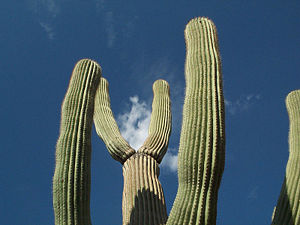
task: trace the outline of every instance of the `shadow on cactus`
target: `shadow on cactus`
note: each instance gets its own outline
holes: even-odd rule
[[[113,115],[111,108],[107,80],[101,76],[101,68],[94,60],[84,59],[78,62],[74,68],[68,89],[62,105],[62,111],[60,133],[56,148],[56,166],[53,181],[53,202],[56,225],[91,225],[90,212],[90,194],[91,172],[90,168],[91,152],[91,131],[93,120],[98,135],[104,142],[111,156],[122,164],[124,181],[122,207],[123,225],[212,225],[216,224],[218,192],[224,168],[225,156],[225,144],[224,103],[222,83],[221,66],[216,29],[212,21],[206,18],[195,18],[188,23],[185,30],[186,50],[185,75],[186,85],[183,118],[180,140],[178,160],[178,192],[169,216],[167,214],[163,190],[159,180],[159,166],[167,150],[171,128],[171,110],[169,86],[165,80],[157,80],[153,85],[153,98],[151,118],[148,137],[140,149],[134,150],[122,136]],[[299,198],[300,194],[299,179],[300,141],[299,137],[300,127],[300,91],[295,91],[289,94],[286,101],[290,119],[290,131],[289,135],[290,155],[286,172],[286,178],[276,207],[273,214],[272,224],[277,225],[300,224],[300,215]]]

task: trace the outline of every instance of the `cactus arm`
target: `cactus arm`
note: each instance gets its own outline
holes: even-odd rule
[[[169,86],[167,82],[163,80],[157,80],[153,85],[153,92],[154,94],[152,106],[152,110],[148,136],[142,147],[138,151],[138,152],[147,154],[151,156],[159,163],[160,163],[167,150],[169,141],[169,137],[171,132],[171,110],[170,101]]]
[[[56,147],[56,163],[55,172],[53,180],[53,200],[55,219],[55,225],[79,225],[83,224],[87,225],[91,224],[90,215],[90,169],[91,147],[91,136],[92,118],[94,107],[94,98],[101,74],[101,69],[99,65],[91,60],[85,59],[78,62],[74,68],[67,92],[62,105],[60,132],[59,138]]]
[[[222,90],[222,81],[220,59],[218,52],[218,46],[215,26],[208,18],[195,18],[188,23],[185,30],[186,47],[187,51],[185,68],[186,88],[185,99],[183,111],[183,118],[178,160],[178,177],[179,185],[177,195],[168,219],[167,224],[172,225],[178,224],[183,225],[199,225],[201,224],[212,225],[216,224],[217,203],[218,191],[224,167],[225,149],[224,114],[224,102]]]
[[[293,225],[300,224],[300,90],[296,90],[289,93],[286,99],[286,105],[289,117],[290,124],[289,137],[289,158],[287,164],[285,178],[277,204],[277,205],[274,211],[272,222],[273,225],[279,225],[283,224],[288,225]]]
[[[94,122],[96,129],[96,131],[99,136],[104,142],[109,152],[113,158],[123,164],[129,157],[135,153],[135,150],[130,147],[130,146],[122,136],[120,132],[111,110],[109,92],[107,79],[101,78],[99,86],[96,93],[95,104],[96,105],[94,113]]]

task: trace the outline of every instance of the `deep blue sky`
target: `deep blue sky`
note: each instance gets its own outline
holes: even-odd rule
[[[74,64],[81,58],[91,58],[99,62],[103,70],[103,76],[109,80],[113,112],[117,117],[133,111],[131,96],[139,97],[138,106],[147,111],[151,105],[152,97],[151,84],[158,78],[166,79],[170,84],[172,98],[173,128],[170,147],[174,156],[178,148],[181,123],[181,113],[184,96],[184,73],[185,47],[183,31],[186,24],[192,17],[203,16],[211,18],[217,26],[223,68],[224,90],[226,102],[226,165],[219,194],[218,217],[217,225],[260,225],[269,224],[280,190],[288,157],[288,120],[284,101],[287,94],[292,90],[300,88],[300,2],[295,0],[237,1],[157,1],[145,2],[141,1],[73,0],[30,0],[20,1],[13,0],[2,2],[0,10],[0,91],[1,142],[0,161],[0,199],[1,225],[50,225],[54,223],[52,204],[52,179],[55,163],[55,146],[59,130],[60,108]],[[111,158],[102,142],[93,131],[91,212],[93,224],[121,224],[122,173],[121,165]],[[160,179],[164,189],[168,211],[170,210],[177,191],[177,174],[165,165],[161,171]]]

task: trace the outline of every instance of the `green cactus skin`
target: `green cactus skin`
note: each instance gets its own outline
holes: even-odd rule
[[[158,179],[159,173],[159,168],[158,166],[167,150],[171,128],[171,112],[170,105],[169,86],[167,82],[163,80],[156,81],[153,85],[153,90],[154,96],[152,106],[151,122],[149,128],[149,135],[141,148],[136,152],[124,139],[121,135],[118,127],[111,110],[108,86],[108,82],[102,77],[96,95],[95,103],[94,122],[97,133],[104,142],[109,152],[113,158],[123,164],[123,171],[124,183],[122,207],[123,221],[123,225],[161,225],[166,223],[167,215],[163,191],[160,183]]]
[[[85,59],[77,63],[73,71],[67,92],[62,105],[60,131],[59,138],[56,147],[56,166],[53,181],[53,202],[56,225],[91,225],[90,212],[90,175],[91,141],[91,129],[93,120],[94,100],[95,93],[101,76],[101,68],[97,63],[91,60]]]
[[[170,225],[199,225],[201,224],[212,225],[216,224],[217,205],[218,191],[224,167],[225,153],[224,112],[224,101],[222,91],[222,83],[220,59],[218,51],[218,47],[216,30],[214,24],[208,18],[195,18],[188,23],[185,30],[186,50],[187,48],[185,69],[186,87],[185,99],[183,111],[183,121],[181,133],[178,160],[178,177],[179,185],[177,194],[167,224]]]
[[[273,214],[272,225],[300,225],[300,135],[300,90],[296,90],[289,93],[286,99],[286,105],[289,117],[290,122],[289,139],[289,157],[288,162],[286,168],[286,173],[285,178],[277,204]]]

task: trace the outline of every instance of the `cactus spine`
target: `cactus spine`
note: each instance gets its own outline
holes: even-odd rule
[[[87,225],[91,224],[90,215],[90,168],[91,146],[91,129],[93,120],[94,102],[94,98],[101,74],[101,69],[99,65],[93,61],[85,59],[78,62],[74,68],[66,95],[62,105],[62,111],[60,133],[56,148],[56,166],[53,181],[53,203],[55,215],[55,224],[60,225]]]
[[[289,117],[290,122],[289,139],[289,157],[286,169],[286,173],[284,181],[278,201],[276,207],[274,211],[272,222],[273,225],[296,225],[300,224],[300,135],[300,90],[290,92],[286,99],[286,105]]]

